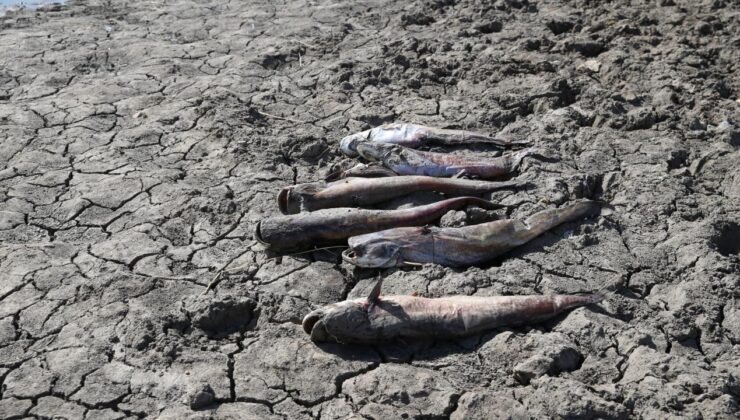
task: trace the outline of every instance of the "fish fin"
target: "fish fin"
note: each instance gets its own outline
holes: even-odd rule
[[[367,299],[368,303],[372,306],[376,304],[379,299],[381,291],[383,278],[379,276],[378,280]]]
[[[458,179],[467,177],[467,172],[465,169],[461,169],[458,173],[452,176],[453,179]]]
[[[605,294],[601,292],[595,292],[589,295],[588,295],[590,303],[591,304],[598,303],[605,299]]]

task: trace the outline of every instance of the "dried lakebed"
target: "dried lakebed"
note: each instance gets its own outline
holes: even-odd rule
[[[60,8],[23,11],[0,19],[0,418],[51,417],[102,419],[139,418],[411,418],[562,417],[728,418],[737,414],[740,391],[740,167],[738,9],[731,1],[657,1],[641,4],[504,0],[493,2],[431,0],[406,2],[246,2],[202,1],[72,2]],[[378,272],[344,265],[336,249],[273,259],[251,236],[257,222],[280,213],[274,196],[285,186],[318,181],[349,162],[339,151],[339,140],[350,134],[395,121],[479,132],[510,141],[525,139],[557,159],[524,159],[516,179],[534,187],[483,194],[506,209],[457,211],[443,216],[441,226],[461,226],[497,219],[517,219],[585,197],[608,203],[599,217],[561,226],[485,266],[460,270],[436,266],[384,271],[383,294],[421,297],[569,294],[615,285],[600,304],[579,308],[536,326],[494,330],[463,339],[361,345],[313,344],[300,324],[310,311],[341,300],[368,296]],[[384,210],[425,203],[436,198],[425,192],[382,204]],[[465,157],[496,157],[497,149],[479,145],[454,150]],[[210,293],[201,294],[220,269],[225,269]]]

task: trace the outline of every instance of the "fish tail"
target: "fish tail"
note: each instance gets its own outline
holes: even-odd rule
[[[584,302],[584,304],[591,304],[598,303],[604,300],[606,296],[603,292],[599,291],[583,296],[587,299]]]
[[[596,213],[600,206],[597,202],[590,200],[582,200],[560,208],[542,211],[535,214],[526,219],[525,223],[533,236],[536,236],[561,224],[578,220],[592,213]]]
[[[499,204],[483,199],[475,197],[459,197],[450,199],[444,201],[448,203],[448,208],[455,208],[457,209],[470,205],[478,207],[489,210],[499,209],[506,206]]]
[[[555,303],[554,307],[556,312],[560,312],[566,310],[578,307],[594,304],[602,301],[605,297],[604,293],[596,292],[591,294],[581,295],[560,295],[555,297]]]
[[[517,170],[521,164],[524,158],[532,155],[537,154],[537,149],[533,148],[528,148],[515,152],[510,155],[511,159],[511,170]]]

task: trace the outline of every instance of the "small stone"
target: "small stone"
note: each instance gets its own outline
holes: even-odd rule
[[[551,30],[553,34],[558,35],[569,31],[575,27],[575,23],[569,20],[562,18],[551,19],[547,24],[547,27]]]
[[[573,41],[567,44],[567,48],[568,50],[577,52],[587,57],[593,57],[597,56],[602,53],[605,49],[604,44],[599,41],[592,40],[588,39],[581,39]]]
[[[471,206],[466,209],[467,219],[467,225],[471,225],[489,222],[503,218],[496,210],[487,210],[479,207]]]
[[[544,355],[536,355],[516,365],[513,370],[515,379],[520,383],[525,385],[530,383],[531,379],[545,375],[549,369],[552,360]]]
[[[712,33],[712,27],[709,23],[705,22],[701,22],[696,26],[696,30],[699,34],[704,35],[708,35]]]
[[[593,59],[589,59],[580,64],[578,67],[579,70],[583,70],[588,71],[593,73],[597,73],[599,72],[601,67],[601,63],[599,60]]]
[[[532,379],[546,375],[555,376],[564,371],[571,371],[577,369],[581,362],[582,356],[575,348],[567,344],[561,343],[560,343],[541,349],[535,354],[514,367],[514,376],[517,381],[525,385],[529,384]]]
[[[724,120],[716,126],[714,130],[719,136],[722,140],[729,144],[733,146],[740,146],[740,129],[737,125],[732,122],[727,120]]]
[[[190,408],[194,410],[198,410],[206,407],[213,403],[215,399],[215,393],[210,385],[206,383],[202,383],[197,385],[189,392],[188,399]]]
[[[478,24],[475,27],[478,31],[484,34],[494,33],[502,31],[502,22],[495,20],[494,21],[490,21]]]
[[[461,210],[459,211],[451,211],[447,213],[441,218],[440,222],[440,226],[445,227],[460,227],[464,226],[467,218],[466,212]]]

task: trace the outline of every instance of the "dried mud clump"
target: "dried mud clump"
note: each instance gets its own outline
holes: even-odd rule
[[[711,244],[716,250],[716,251],[725,256],[735,256],[740,254],[740,223],[723,221],[715,224],[714,228],[715,232],[711,240]]]

